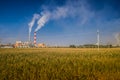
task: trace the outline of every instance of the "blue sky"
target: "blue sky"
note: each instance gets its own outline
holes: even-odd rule
[[[64,46],[72,44],[80,45],[83,44],[94,44],[98,41],[96,41],[97,29],[99,29],[100,33],[100,40],[101,44],[109,44],[107,43],[113,44],[117,44],[117,41],[116,36],[120,31],[120,0],[0,0],[0,39],[2,43],[15,43],[15,41],[19,40],[24,41],[28,41],[29,25],[28,25],[31,21],[33,18],[34,14],[36,14],[40,15],[39,19],[38,18],[33,26],[31,34],[31,41],[33,41],[33,35],[34,31],[38,25],[38,21],[44,14],[45,12],[50,14],[51,15],[41,28],[37,31],[37,43],[44,43],[48,45],[57,45],[55,46],[61,45],[59,46],[64,45]]]

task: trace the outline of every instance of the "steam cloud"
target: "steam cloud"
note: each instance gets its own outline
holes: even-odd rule
[[[94,13],[90,12],[85,6],[84,3],[79,1],[80,2],[73,2],[75,3],[67,2],[66,5],[59,7],[54,8],[54,10],[50,11],[49,9],[47,6],[48,9],[44,8],[46,9],[42,11],[44,12],[40,12],[42,13],[38,15],[39,14],[35,14],[32,20],[29,24],[29,33],[30,33],[32,28],[34,24],[36,19],[38,19],[37,23],[38,25],[35,30],[35,32],[36,32],[43,27],[46,23],[47,22],[50,20],[55,20],[68,17],[73,17],[73,18],[77,16],[78,17],[81,19],[81,24],[85,24],[89,19],[89,18],[93,17]],[[40,16],[42,17],[39,17]]]
[[[35,23],[36,19],[37,19],[41,16],[38,14],[34,14],[34,15],[31,22],[29,24],[28,22],[29,30],[29,41],[30,39],[30,34],[32,30],[32,28]]]
[[[38,20],[37,24],[38,24],[37,28],[35,30],[36,33],[43,25],[44,27],[44,24],[48,21],[50,17],[50,13],[48,12],[44,13],[42,13],[42,17]]]
[[[41,13],[41,17],[37,22],[38,25],[36,29],[35,28],[35,32],[36,32],[44,26],[46,22],[50,20],[50,19],[53,20],[57,19],[64,18],[67,16],[67,10],[69,9],[61,7],[57,7],[56,10],[52,11],[54,12],[46,11],[45,11]]]

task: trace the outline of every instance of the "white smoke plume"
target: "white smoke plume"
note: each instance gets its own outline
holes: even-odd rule
[[[43,27],[46,23],[47,22],[50,20],[55,20],[68,17],[72,17],[73,18],[77,16],[79,18],[80,22],[78,23],[83,24],[85,24],[89,19],[93,17],[94,13],[90,12],[85,6],[83,2],[77,1],[79,2],[73,2],[75,3],[69,2],[67,2],[64,6],[53,8],[55,9],[51,11],[48,6],[48,10],[46,7],[42,10],[44,11],[40,13],[42,14],[34,14],[34,16],[32,20],[28,25],[29,25],[29,33],[30,33],[32,28],[34,24],[36,19],[38,19],[37,23],[38,25],[36,29],[35,28],[35,32],[36,32]]]
[[[32,30],[33,25],[35,24],[36,19],[37,19],[41,16],[38,14],[34,14],[31,22],[29,24],[28,22],[29,30],[29,41],[30,39],[30,34]]]
[[[31,32],[31,31],[36,19],[37,19],[41,16],[38,14],[34,14],[34,15],[31,22],[27,25],[29,25],[29,32]]]
[[[50,16],[50,13],[48,12],[44,12],[40,14],[43,15],[41,17],[37,22],[38,25],[36,29],[35,30],[36,33],[40,28],[41,30],[41,27],[43,27],[45,23],[49,20]]]
[[[35,28],[35,32],[36,32],[44,26],[46,22],[50,20],[50,19],[53,20],[57,19],[64,18],[67,16],[67,8],[57,7],[56,10],[52,11],[54,12],[46,11],[45,11],[41,13],[41,17],[37,22],[38,25],[36,29]]]
[[[54,10],[51,14],[51,19],[57,19],[64,18],[68,16],[68,10],[70,10],[66,7],[57,7],[56,10]]]

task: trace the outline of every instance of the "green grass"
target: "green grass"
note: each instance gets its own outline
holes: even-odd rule
[[[100,49],[99,53],[97,50],[98,49],[81,49],[77,48],[73,49],[67,48],[33,48],[29,49],[0,49],[0,80],[120,80],[120,50],[119,48],[115,49],[107,49],[109,48],[104,49]]]

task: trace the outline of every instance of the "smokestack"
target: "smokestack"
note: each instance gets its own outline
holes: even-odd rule
[[[99,51],[100,40],[99,37],[99,30],[97,30],[97,39],[98,51]]]
[[[34,32],[34,46],[36,46],[36,32]]]
[[[29,44],[30,42],[30,34],[29,32],[28,38]]]

